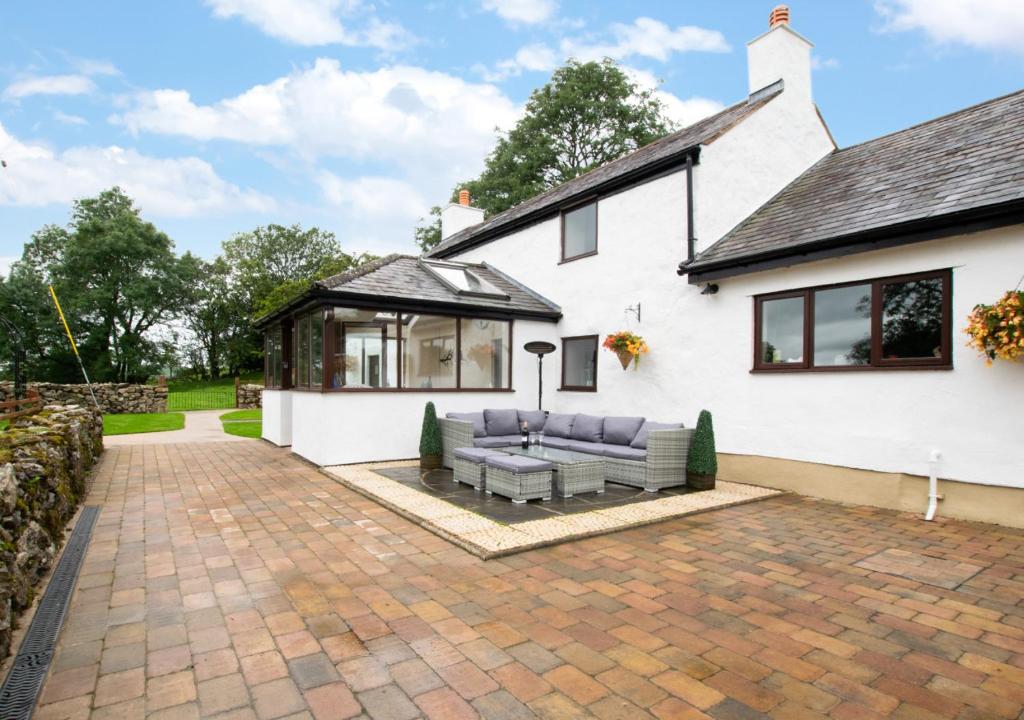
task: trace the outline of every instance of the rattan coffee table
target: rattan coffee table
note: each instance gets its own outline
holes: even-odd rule
[[[605,488],[603,459],[595,455],[535,445],[524,449],[516,446],[501,449],[506,452],[547,461],[553,463],[555,491],[560,497],[567,498],[579,493],[590,492],[603,493]]]

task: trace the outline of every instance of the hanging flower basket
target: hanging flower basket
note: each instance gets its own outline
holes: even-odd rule
[[[991,365],[995,359],[1024,361],[1024,290],[1014,290],[1006,293],[993,305],[978,304],[968,317],[968,324],[964,331],[972,338],[967,344],[977,349],[986,357],[986,364]]]
[[[615,353],[619,359],[624,370],[628,369],[630,363],[634,363],[634,370],[638,367],[641,354],[649,352],[649,347],[642,337],[628,331],[620,331],[606,337],[603,343],[604,348]]]

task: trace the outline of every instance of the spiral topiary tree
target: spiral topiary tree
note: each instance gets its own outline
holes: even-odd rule
[[[429,469],[440,468],[443,449],[440,428],[433,402],[427,402],[425,407],[419,448],[421,467]]]
[[[701,410],[689,451],[687,466],[687,486],[702,490],[715,488],[717,469],[717,458],[711,413],[706,410]]]

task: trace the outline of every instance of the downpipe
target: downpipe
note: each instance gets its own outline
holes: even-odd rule
[[[928,506],[926,512],[925,521],[933,521],[937,510],[937,503],[944,498],[938,492],[937,481],[938,466],[942,457],[941,452],[933,449],[929,455],[928,466],[929,464],[929,483]]]

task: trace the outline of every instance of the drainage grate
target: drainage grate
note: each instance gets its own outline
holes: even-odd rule
[[[0,720],[26,720],[32,716],[40,690],[48,672],[54,649],[100,508],[96,506],[87,506],[83,510],[46,589],[5,682],[0,690]]]

